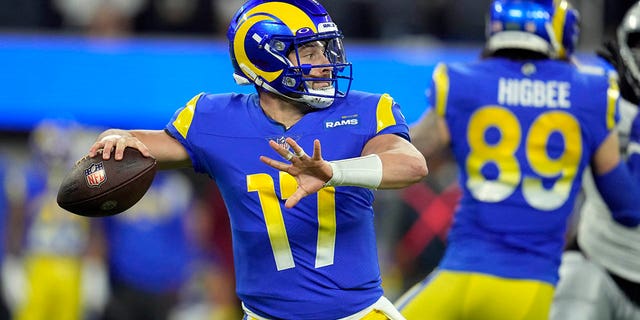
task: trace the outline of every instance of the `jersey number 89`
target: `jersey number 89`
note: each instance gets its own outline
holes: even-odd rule
[[[573,115],[563,111],[551,111],[540,114],[532,123],[528,131],[524,137],[525,141],[523,145],[527,162],[534,174],[523,174],[520,162],[516,155],[523,139],[522,127],[517,117],[508,109],[498,106],[486,106],[476,111],[470,118],[467,139],[470,150],[465,164],[468,175],[466,186],[474,198],[486,202],[499,202],[512,195],[521,183],[521,193],[527,204],[536,209],[550,211],[558,208],[566,202],[570,194],[573,182],[578,172],[582,155],[582,139],[580,125]],[[563,139],[564,150],[557,156],[551,157],[547,149],[552,133],[558,133]],[[487,179],[481,171],[490,162],[497,168],[498,173],[496,179]],[[501,132],[498,140],[490,143],[486,141],[486,132],[493,127]],[[543,178],[555,182],[551,185],[543,185]]]

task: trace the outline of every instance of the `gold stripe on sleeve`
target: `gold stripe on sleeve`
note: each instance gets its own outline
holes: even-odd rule
[[[617,104],[620,95],[619,90],[618,84],[615,76],[611,75],[609,77],[609,86],[607,90],[607,107],[606,124],[608,130],[612,130],[616,124],[616,119],[615,119]]]
[[[384,93],[381,97],[377,105],[376,115],[377,125],[377,129],[376,133],[377,133],[388,127],[396,124],[396,121],[393,115],[392,107],[394,102],[392,97],[388,94]]]
[[[195,112],[196,105],[199,99],[203,94],[202,92],[191,99],[186,105],[182,111],[178,115],[173,123],[173,125],[176,129],[181,135],[182,137],[186,139],[188,131],[192,122]]]
[[[449,82],[448,71],[446,65],[442,63],[437,65],[433,75],[433,79],[435,87],[435,110],[439,116],[443,116],[445,115],[449,90]]]

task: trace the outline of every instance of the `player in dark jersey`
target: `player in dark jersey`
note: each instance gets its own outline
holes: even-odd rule
[[[558,274],[567,221],[581,185],[582,173],[588,165],[592,166],[598,187],[605,190],[607,202],[616,220],[628,226],[638,225],[640,212],[637,200],[639,188],[632,180],[618,153],[619,143],[614,127],[617,120],[618,87],[614,77],[607,74],[604,69],[578,67],[570,60],[578,34],[578,14],[566,0],[528,1],[494,0],[490,6],[486,45],[483,60],[464,64],[439,64],[434,72],[431,93],[431,107],[412,131],[413,141],[427,159],[440,148],[450,147],[458,164],[460,185],[463,192],[448,239],[446,252],[436,271],[402,297],[396,305],[407,319],[490,319],[494,320],[547,319]]]
[[[560,272],[560,279],[554,297],[550,320],[625,320],[640,319],[640,228],[629,228],[616,222],[592,182],[592,178],[588,174],[584,180],[585,200],[580,211],[576,238],[569,242],[568,247],[563,256]],[[604,48],[597,53],[609,67],[617,71],[621,95],[620,104],[621,119],[617,127],[620,138],[623,154],[636,181],[640,181],[640,119],[638,115],[638,105],[640,101],[640,57],[638,53],[640,46],[640,26],[638,22],[640,18],[640,1],[629,9],[618,27],[614,38],[606,42]]]
[[[389,95],[350,91],[352,65],[346,61],[341,33],[321,4],[311,0],[268,1],[252,0],[241,7],[231,21],[228,33],[230,53],[235,72],[234,77],[239,84],[253,84],[258,92],[254,94],[198,94],[174,115],[164,130],[106,130],[88,152],[94,157],[103,148],[103,158],[121,159],[126,146],[137,148],[146,156],[155,156],[161,168],[192,167],[214,179],[220,189],[229,213],[233,239],[237,292],[249,319],[404,319],[383,295],[375,240],[372,205],[374,189],[401,188],[420,181],[427,175],[426,160],[409,141],[408,127],[397,103]]]

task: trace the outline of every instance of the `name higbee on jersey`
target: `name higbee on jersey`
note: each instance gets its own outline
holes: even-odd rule
[[[546,81],[540,80],[534,80],[527,78],[500,78],[498,85],[498,95],[497,100],[500,105],[507,106],[515,106],[545,108],[557,108],[566,109],[571,107],[570,96],[570,91],[571,87],[570,82],[550,80]]]

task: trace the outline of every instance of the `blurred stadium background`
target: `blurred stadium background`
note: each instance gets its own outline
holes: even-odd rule
[[[253,91],[252,87],[242,88],[234,85],[225,36],[228,20],[243,1],[233,0],[0,0],[0,115],[0,156],[10,173],[33,170],[33,154],[32,131],[47,118],[75,122],[96,130],[108,127],[133,128],[162,128],[174,111],[199,92]],[[415,123],[426,107],[425,91],[433,67],[439,62],[465,61],[478,58],[484,38],[484,14],[490,0],[464,0],[454,1],[432,0],[320,0],[344,32],[348,58],[354,65],[354,89],[391,94],[400,103],[409,123]],[[387,296],[392,299],[428,273],[436,264],[444,247],[444,240],[458,194],[455,182],[455,168],[436,159],[430,166],[431,174],[424,183],[405,190],[378,193],[378,217],[386,223],[379,223],[380,250]],[[214,288],[232,288],[228,242],[223,211],[214,186],[203,177],[184,172],[192,183],[195,200],[194,211],[216,212],[214,219],[198,217],[211,225],[201,230],[216,258],[218,275]],[[579,9],[583,23],[578,56],[584,60],[593,59],[593,51],[613,29],[633,0],[573,0],[573,4]],[[212,304],[235,304],[234,298],[213,289]],[[0,207],[3,229],[11,228],[6,209]],[[17,181],[9,179],[8,190],[16,189]],[[10,194],[12,200],[25,198]]]

